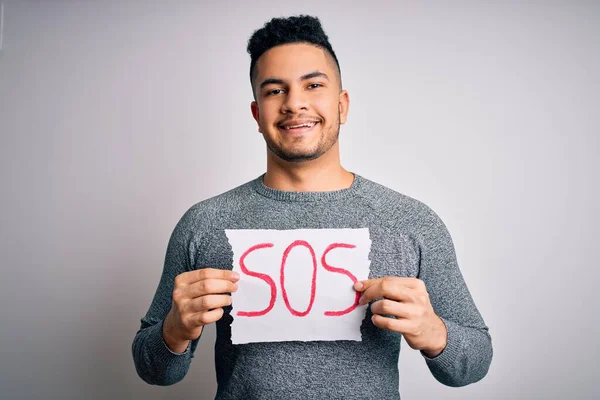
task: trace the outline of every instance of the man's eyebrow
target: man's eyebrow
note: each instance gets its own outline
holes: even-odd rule
[[[315,71],[304,75],[300,77],[300,81],[303,81],[319,77],[329,80],[329,79],[328,75],[323,72],[317,71]],[[264,88],[264,87],[272,84],[281,85],[285,84],[285,80],[278,78],[266,78],[260,85],[260,89]]]
[[[321,77],[326,79],[329,80],[329,77],[325,73],[318,71],[314,71],[314,72],[304,75],[299,79],[303,81],[318,77]]]
[[[261,83],[260,86],[261,89],[268,85],[275,84],[281,85],[285,83],[284,80],[276,78],[268,78]]]

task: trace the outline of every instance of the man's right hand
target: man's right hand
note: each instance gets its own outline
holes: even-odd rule
[[[223,317],[223,307],[232,305],[230,293],[238,290],[239,273],[226,270],[207,268],[182,273],[176,277],[172,297],[172,306],[163,324],[163,337],[167,345],[172,351],[180,353],[185,351],[188,346],[190,340],[198,339],[204,326],[217,321]]]

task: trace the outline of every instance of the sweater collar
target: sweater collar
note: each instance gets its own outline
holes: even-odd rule
[[[264,173],[252,181],[252,186],[254,190],[263,196],[279,201],[290,202],[313,202],[334,201],[354,196],[358,193],[358,191],[362,184],[363,178],[359,175],[353,172],[354,178],[352,185],[348,188],[330,191],[316,191],[312,192],[304,191],[285,191],[272,188],[265,185],[263,180],[265,175]]]

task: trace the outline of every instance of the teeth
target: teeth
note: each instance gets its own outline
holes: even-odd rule
[[[286,130],[298,128],[305,127],[311,127],[315,125],[317,123],[315,122],[311,123],[304,124],[293,126],[289,126],[285,127]]]

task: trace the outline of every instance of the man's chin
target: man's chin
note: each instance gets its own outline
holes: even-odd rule
[[[322,155],[319,153],[280,153],[276,154],[279,158],[287,162],[294,163],[300,163],[316,159]]]
[[[303,151],[299,149],[296,151],[286,151],[285,149],[269,147],[271,153],[281,160],[292,163],[300,163],[313,160],[319,158],[323,153],[317,150],[319,149],[310,151],[307,149],[303,149]]]

